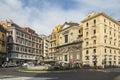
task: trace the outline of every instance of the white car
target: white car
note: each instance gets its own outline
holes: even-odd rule
[[[2,64],[2,67],[5,67],[3,68],[8,67],[16,67],[18,65],[16,63],[10,62],[4,62],[6,63]]]
[[[22,66],[24,67],[33,66],[35,65],[31,62],[27,62],[29,63],[24,63]]]

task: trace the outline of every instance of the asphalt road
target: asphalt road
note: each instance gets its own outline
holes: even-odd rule
[[[66,71],[68,72],[56,72],[40,73],[34,73],[22,72],[18,72],[18,70],[17,72],[18,68],[13,67],[11,68],[0,68],[0,80],[120,80],[120,71],[116,70],[115,72],[115,70],[113,71],[108,69],[106,70],[97,70],[85,69],[79,70],[81,69]]]

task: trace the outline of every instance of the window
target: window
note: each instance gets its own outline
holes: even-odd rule
[[[27,48],[25,48],[25,52],[27,52]]]
[[[69,42],[68,41],[68,35],[63,36],[65,37],[65,43]]]
[[[120,41],[118,44],[119,48],[120,46]]]
[[[106,43],[106,39],[105,38],[104,43]]]
[[[86,42],[86,46],[90,43]]]
[[[114,32],[114,38],[116,36]]]
[[[110,52],[111,54],[111,50],[110,48]]]
[[[109,22],[109,25],[111,25],[111,22]]]
[[[96,20],[94,20],[94,25],[96,25]]]
[[[119,32],[118,38],[120,39],[120,34]]]
[[[105,52],[106,54],[106,50],[105,48]]]
[[[88,36],[88,32],[86,32],[86,36]]]
[[[5,36],[6,35],[2,34],[2,46],[5,46]]]
[[[62,37],[59,38],[62,39]]]
[[[81,33],[81,30],[79,30],[79,33]]]
[[[73,35],[73,33],[70,34]]]
[[[23,37],[24,35],[22,32],[21,36]]]
[[[111,36],[111,31],[109,32],[110,34]]]
[[[83,37],[80,35],[78,35],[78,38]]]
[[[67,56],[66,54],[64,57],[65,62],[66,61],[68,61]]]
[[[93,53],[96,53],[96,49],[93,49]]]
[[[115,55],[116,54],[116,50],[114,50]]]
[[[94,40],[93,43],[96,44],[96,40]]]
[[[8,33],[10,34],[8,35],[12,35],[13,31],[9,31]]]
[[[54,42],[54,46],[56,46],[56,42]]]
[[[86,50],[86,54],[90,53],[88,52],[90,51]]]
[[[111,40],[110,43],[111,45]]]
[[[88,25],[90,24],[86,23],[86,27],[90,26]]]
[[[16,50],[19,51],[19,47],[17,45]]]
[[[106,33],[106,29],[104,29],[104,33]]]
[[[21,51],[23,50],[21,46],[20,52]]]
[[[5,35],[3,33],[2,35],[2,40],[4,40],[5,39]]]
[[[31,52],[31,49],[29,49],[28,52]]]
[[[85,56],[86,60],[89,60],[89,56]]]
[[[115,45],[116,45],[115,41],[114,44]]]
[[[114,56],[114,60],[116,60],[116,56]]]
[[[106,19],[104,19],[104,22],[106,22]]]
[[[96,30],[94,30],[93,33],[96,34]]]
[[[116,61],[115,61],[114,60],[114,64],[116,64]],[[116,60],[116,57],[115,59]]]
[[[95,54],[93,57],[93,60],[97,60],[97,56]]]
[[[115,23],[114,26],[115,28]]]

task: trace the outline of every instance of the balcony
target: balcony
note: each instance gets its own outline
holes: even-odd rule
[[[112,39],[112,36],[110,34],[109,38]]]
[[[95,24],[91,27],[96,27],[96,24]]]
[[[57,40],[55,39],[53,39],[49,41],[51,41],[52,42]]]
[[[88,36],[83,38],[84,40],[88,40],[90,38]]]
[[[85,26],[84,30],[88,30],[90,28],[86,27]]]
[[[96,35],[92,35],[91,38],[96,38]]]
[[[104,35],[105,39],[107,36],[106,32]]]

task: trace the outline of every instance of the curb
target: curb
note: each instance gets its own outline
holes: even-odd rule
[[[71,70],[65,71],[29,71],[19,70],[17,71],[21,72],[34,73],[56,73],[65,72],[69,72]]]

